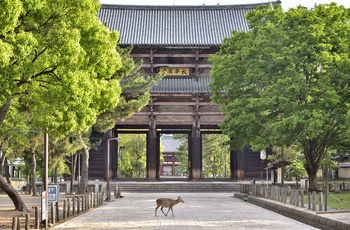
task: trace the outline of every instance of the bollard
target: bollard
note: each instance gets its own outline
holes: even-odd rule
[[[302,190],[300,190],[301,200],[300,198],[301,202],[301,207],[304,208],[305,208],[304,201],[304,191]]]
[[[77,214],[81,213],[80,212],[80,196],[75,197],[77,198]]]
[[[82,195],[80,196],[81,200],[81,212],[84,212],[85,210],[85,200],[84,195]]]
[[[54,226],[55,222],[55,204],[53,203],[51,203],[51,222]]]
[[[31,214],[27,213],[25,215],[25,230],[29,230],[30,228],[30,215]]]
[[[12,222],[12,230],[17,230],[18,221],[18,217],[13,217]]]
[[[72,215],[75,215],[76,211],[76,203],[75,199],[76,201],[75,197],[72,197],[72,203],[73,207],[71,208],[73,208],[72,213]]]
[[[59,222],[60,221],[59,212],[59,203],[57,202],[55,202],[56,208],[56,221]]]
[[[66,216],[67,214],[66,210],[67,212],[66,208],[67,210],[67,200],[64,200],[63,203],[63,214],[62,218],[65,219],[68,217]]]
[[[88,210],[89,208],[89,203],[88,194],[85,194],[85,210]]]
[[[312,194],[312,210],[315,211],[316,211],[316,191],[313,191]]]
[[[284,202],[282,202],[286,204],[287,203],[287,199],[288,189],[286,188],[284,188]]]
[[[121,196],[121,188],[118,188],[116,196],[116,198],[120,198]]]
[[[323,192],[319,192],[319,211],[323,211]]]
[[[299,194],[299,190],[297,190],[295,191],[296,199],[296,207],[299,207],[300,205],[300,201],[299,203],[300,199]]]
[[[70,202],[71,204],[69,197],[67,200],[67,219],[70,215],[71,210],[70,205],[71,207]]]
[[[311,209],[311,192],[308,192],[308,209]]]
[[[35,206],[35,216],[34,229],[38,229],[39,227],[39,211],[37,206]]]

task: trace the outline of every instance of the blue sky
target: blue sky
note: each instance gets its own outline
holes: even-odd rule
[[[123,4],[132,5],[201,5],[205,4],[206,5],[215,5],[219,3],[220,5],[243,4],[269,2],[269,0],[190,0],[192,1],[184,0],[145,0],[100,0],[101,3],[106,4],[116,4],[125,5]],[[302,5],[306,7],[314,7],[315,3],[319,4],[326,3],[335,2],[339,5],[343,5],[347,8],[350,8],[350,1],[348,0],[290,0],[282,0],[282,7],[286,10],[292,7],[295,7],[299,5]]]

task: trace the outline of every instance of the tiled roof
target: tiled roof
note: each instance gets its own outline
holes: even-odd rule
[[[208,85],[210,82],[210,77],[208,76],[206,77],[191,78],[183,77],[168,77],[164,78],[158,82],[158,85],[153,86],[153,87],[150,92],[155,94],[159,93],[166,94],[166,93],[173,94],[177,94],[198,93],[210,93],[210,89]]]
[[[120,34],[120,40],[119,45],[173,46],[220,46],[224,37],[230,37],[233,30],[240,31],[248,31],[248,25],[245,17],[246,13],[253,10],[259,5],[268,3],[261,3],[259,4],[233,5],[224,5],[182,6],[145,6],[123,5],[102,5],[100,10],[98,16],[103,23],[106,23],[110,30],[117,30]],[[274,2],[279,3],[280,1]]]
[[[172,135],[162,135],[161,137],[161,141],[164,147],[163,150],[163,152],[176,152],[179,147],[182,143],[182,141],[178,139],[174,139]]]

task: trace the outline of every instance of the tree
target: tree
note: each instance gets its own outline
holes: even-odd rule
[[[122,176],[128,176],[136,178],[141,178],[145,177],[146,163],[146,134],[122,134],[120,142],[120,146],[125,147],[119,151],[119,169]]]
[[[225,144],[229,139],[225,136],[221,134],[209,134],[202,136],[203,150],[202,154],[203,162],[203,172],[204,176],[208,177],[219,178],[226,178],[229,167],[229,159],[230,161],[228,145]]]
[[[210,86],[214,95],[212,100],[223,105],[223,110],[227,117],[221,126],[224,133],[233,137],[232,143],[234,147],[238,149],[248,145],[258,150],[271,146],[281,147],[295,145],[301,148],[305,158],[305,166],[309,179],[309,191],[317,191],[317,181],[316,174],[327,151],[341,136],[349,137],[350,115],[349,111],[350,99],[349,83],[350,63],[350,10],[332,3],[318,6],[310,10],[300,6],[283,13],[280,5],[266,5],[259,7],[246,16],[251,30],[244,32],[233,32],[233,36],[224,40],[218,53],[209,57],[213,65],[211,72],[212,82]]]
[[[283,160],[290,161],[288,162],[292,163],[282,168],[282,170],[286,169],[285,170],[284,176],[290,180],[291,180],[294,176],[297,180],[306,175],[306,172],[304,168],[305,162],[305,158],[303,154],[297,146],[293,146],[279,147],[273,146],[271,150],[272,150],[272,154],[269,154],[268,157],[269,163],[270,161],[269,166],[271,166],[271,163],[277,162]]]
[[[203,172],[204,177],[211,177],[216,178],[221,177],[225,178],[229,169],[229,151],[227,143],[229,139],[225,136],[220,134],[210,134],[204,135],[202,137],[203,148],[202,157],[203,167],[202,165]],[[176,152],[176,157],[180,163],[177,167],[176,165],[176,170],[181,172],[184,176],[188,174],[188,134],[174,134],[174,139],[181,140],[181,144],[178,148]]]
[[[173,137],[174,139],[181,140],[181,144],[180,145],[175,153],[175,155],[179,162],[179,165],[177,165],[175,171],[177,172],[181,172],[182,175],[187,175],[189,174],[188,155],[188,134],[174,134]]]
[[[97,16],[101,4],[96,0],[80,0],[74,1],[54,0],[35,0],[31,1],[9,0],[0,2],[0,46],[2,51],[0,55],[0,128],[6,120],[8,112],[11,108],[13,101],[20,103],[20,107],[31,113],[31,126],[35,130],[43,132],[48,129],[50,134],[61,138],[72,132],[85,131],[93,125],[100,114],[110,108],[116,107],[121,91],[119,80],[113,75],[117,69],[121,67],[121,59],[116,47],[119,36],[117,32],[110,32],[106,26],[101,23]],[[8,186],[0,179],[0,188],[6,191],[11,197],[15,197],[14,203],[18,203],[20,198],[14,189]],[[17,210],[26,210],[24,205],[19,206],[15,205]]]

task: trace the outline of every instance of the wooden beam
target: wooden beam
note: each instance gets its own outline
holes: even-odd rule
[[[134,53],[136,54],[130,54],[130,56],[134,58],[135,57],[141,58],[160,57],[192,57],[194,58],[199,57],[203,57],[208,58],[210,54],[199,54],[197,55],[196,53],[192,54],[154,54],[154,52],[151,56],[151,54],[138,54]]]
[[[195,115],[202,116],[224,116],[226,115],[222,112],[137,112],[139,113],[135,113],[133,116],[170,116],[197,116]]]
[[[153,105],[157,105],[174,106],[195,106],[197,103],[197,102],[193,101],[195,102],[153,102]],[[217,106],[219,105],[212,102],[198,102],[198,104],[201,106]]]
[[[212,64],[156,64],[152,63],[154,64],[142,64],[142,68],[147,68],[160,67],[164,67],[181,68],[191,67],[195,68],[197,67],[200,68],[211,68],[212,66]]]

